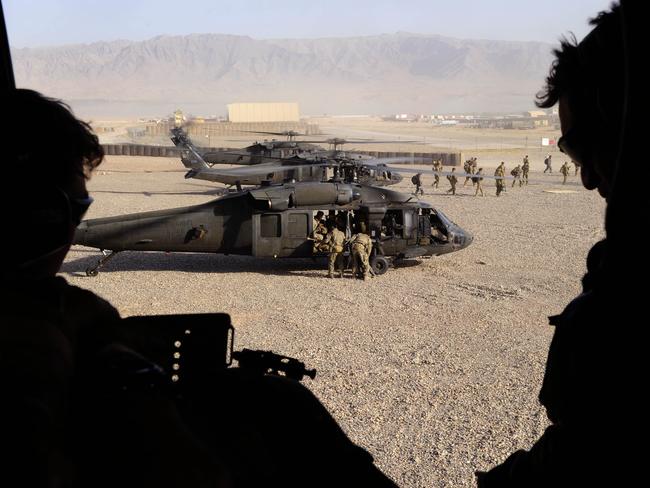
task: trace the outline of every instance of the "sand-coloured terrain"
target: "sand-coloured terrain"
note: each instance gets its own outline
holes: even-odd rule
[[[486,197],[474,197],[471,185],[463,187],[461,178],[458,196],[445,195],[448,184],[443,177],[440,190],[430,190],[431,177],[425,176],[425,198],[474,235],[474,243],[466,250],[437,258],[411,261],[365,283],[351,278],[328,280],[322,263],[307,259],[279,260],[202,254],[120,253],[96,278],[86,277],[83,270],[100,256],[95,250],[74,246],[61,273],[72,283],[91,290],[112,302],[123,315],[194,312],[228,312],[236,327],[236,348],[268,349],[300,359],[319,371],[316,379],[305,383],[329,409],[353,440],[372,452],[378,465],[401,486],[473,486],[473,471],[487,469],[515,450],[528,447],[543,432],[548,420],[536,401],[552,331],[546,316],[558,313],[578,291],[587,251],[603,234],[604,203],[596,193],[584,190],[573,176],[564,187],[558,174],[543,176],[541,162],[535,159],[531,178],[537,182],[523,188],[507,188],[507,192],[496,199],[492,181],[485,182]],[[216,185],[183,178],[184,168],[174,159],[112,156],[98,169],[89,186],[95,201],[88,214],[90,218],[200,203],[215,197]],[[399,189],[413,191],[408,176]],[[511,154],[496,150],[495,161]]]

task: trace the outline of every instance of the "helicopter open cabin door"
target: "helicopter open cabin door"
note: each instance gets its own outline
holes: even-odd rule
[[[252,216],[253,230],[253,240],[252,244],[253,256],[262,257],[279,257],[282,253],[282,213],[266,213],[264,214],[255,214]]]

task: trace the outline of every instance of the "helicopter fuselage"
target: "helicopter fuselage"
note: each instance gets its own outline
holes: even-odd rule
[[[312,240],[315,212],[319,210],[330,216],[349,235],[355,232],[359,221],[365,222],[375,243],[375,253],[390,258],[440,255],[462,249],[471,243],[473,237],[427,203],[387,189],[354,184],[330,182],[326,183],[303,183],[264,187],[228,195],[203,204],[173,209],[86,220],[81,223],[76,232],[74,243],[103,250],[127,251],[205,252],[210,253],[250,255],[260,257],[313,257],[314,253]]]

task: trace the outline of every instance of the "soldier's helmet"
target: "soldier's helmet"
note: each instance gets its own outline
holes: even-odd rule
[[[324,216],[324,212],[319,210],[318,212],[317,210],[316,217],[317,219]]]

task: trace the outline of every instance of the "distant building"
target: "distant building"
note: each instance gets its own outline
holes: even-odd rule
[[[228,111],[228,120],[235,123],[266,122],[300,122],[300,117],[298,103],[293,102],[289,103],[233,103],[227,105]]]
[[[176,127],[181,127],[186,120],[186,118],[184,114],[183,114],[182,110],[178,109],[174,112],[174,123]]]

